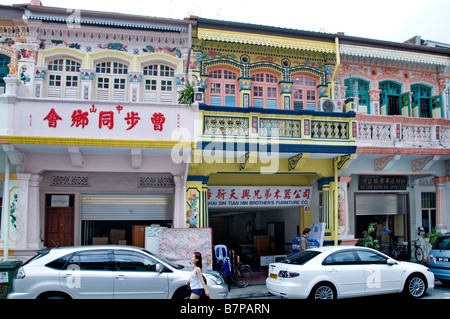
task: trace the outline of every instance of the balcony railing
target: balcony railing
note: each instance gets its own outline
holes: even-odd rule
[[[417,118],[397,116],[376,116],[356,114],[356,138],[357,146],[377,146],[402,148],[415,147],[425,148],[427,147],[438,148],[450,148],[450,120],[442,119],[433,119]]]
[[[269,138],[271,143],[280,144],[280,151],[293,153],[300,152],[313,152],[324,153],[328,152],[349,154],[355,151],[355,134],[353,133],[355,113],[338,113],[303,111],[270,110],[258,108],[213,107],[201,104],[199,108],[202,127],[199,141],[203,143],[203,147],[212,142],[217,143],[226,143],[233,142],[239,144],[265,144]]]

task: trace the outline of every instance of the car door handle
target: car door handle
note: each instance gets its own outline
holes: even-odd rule
[[[121,280],[127,279],[126,278],[126,276],[124,275],[116,275],[116,279]]]

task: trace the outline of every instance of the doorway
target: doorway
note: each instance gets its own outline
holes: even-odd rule
[[[45,235],[44,242],[45,246],[49,248],[53,247],[72,246],[74,245],[74,195],[55,195],[47,194],[46,197],[45,220]]]

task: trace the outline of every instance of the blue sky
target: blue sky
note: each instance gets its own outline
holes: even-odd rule
[[[352,0],[324,0],[320,1],[288,0],[274,1],[258,0],[128,0],[123,2],[107,0],[41,0],[45,6],[102,11],[118,12],[150,16],[182,19],[190,14],[208,18],[297,29],[311,31],[323,31],[331,33],[343,32],[347,35],[360,37],[398,42],[402,42],[419,34],[423,39],[446,43],[450,44],[450,0],[382,0],[372,1]],[[0,4],[9,4],[26,3],[30,0],[0,0]]]

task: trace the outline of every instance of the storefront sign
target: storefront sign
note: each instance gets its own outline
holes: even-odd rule
[[[406,190],[408,180],[408,176],[396,175],[359,175],[359,190]]]
[[[14,131],[17,136],[44,136],[76,138],[121,139],[144,140],[168,140],[179,139],[180,133],[186,133],[190,137],[193,133],[193,108],[155,105],[145,105],[137,103],[121,104],[105,102],[98,102],[94,104],[85,102],[61,101],[30,101],[21,100],[14,106],[18,116],[14,116]]]
[[[229,207],[246,206],[250,207],[263,206],[309,206],[311,203],[312,187],[282,186],[258,186],[254,187],[248,186],[208,186],[208,207]]]
[[[70,196],[68,195],[52,195],[51,198],[51,207],[67,207],[71,206],[69,204]]]

